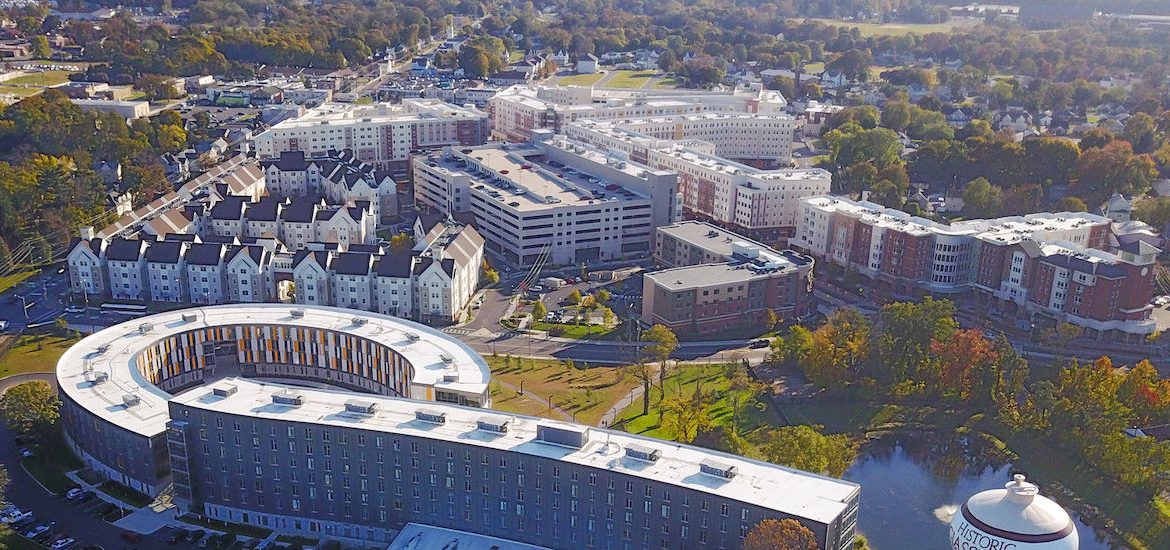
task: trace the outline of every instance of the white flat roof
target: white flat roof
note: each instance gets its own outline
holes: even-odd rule
[[[544,547],[537,546],[489,536],[474,533],[415,523],[406,524],[386,550],[545,550],[549,550]]]
[[[586,430],[584,426],[538,418],[435,403],[380,396],[362,395],[362,399],[378,404],[372,415],[346,413],[345,403],[355,397],[352,392],[330,389],[296,388],[304,402],[298,407],[272,403],[272,394],[284,390],[286,386],[243,379],[225,379],[238,388],[233,395],[222,397],[214,395],[211,387],[193,388],[174,397],[176,403],[220,413],[361,429],[447,441],[540,457],[607,470],[721,496],[827,524],[843,513],[859,488],[858,484],[720,452],[611,430],[587,428],[585,445],[579,449],[537,440],[537,425],[543,425],[579,432]],[[712,460],[735,467],[736,475],[730,479],[700,472],[700,463]],[[508,419],[507,434],[479,430],[477,423],[486,414]],[[624,450],[631,445],[660,451],[660,458],[653,462],[627,457]],[[416,413],[418,409],[445,414],[445,424],[417,420]]]
[[[206,327],[241,325],[281,325],[324,329],[365,338],[386,346],[403,356],[414,368],[413,384],[473,394],[485,393],[490,377],[490,370],[483,358],[462,342],[430,327],[398,318],[350,309],[292,304],[235,304],[230,305],[199,307],[157,314],[110,327],[90,335],[74,345],[60,357],[56,370],[58,385],[70,398],[89,411],[118,426],[144,436],[153,436],[163,431],[168,420],[167,402],[172,396],[149,382],[137,369],[135,359],[139,353],[162,338]],[[134,407],[124,407],[123,397],[128,394],[137,395],[140,400]],[[108,381],[96,385],[92,383],[94,371],[108,373]],[[153,327],[149,332],[141,333],[138,326],[149,322]],[[444,381],[444,374],[457,373],[458,381]],[[292,317],[293,309],[304,310],[304,317]],[[418,334],[419,340],[412,342],[406,337],[407,333]],[[190,322],[182,320],[184,314],[194,314],[196,318]],[[355,318],[366,319],[364,325],[353,324]],[[441,358],[444,354],[453,360],[448,366]],[[105,352],[96,353],[101,346],[109,346]]]

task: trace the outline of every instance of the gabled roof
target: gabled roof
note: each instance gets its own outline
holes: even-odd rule
[[[332,220],[334,216],[338,213],[339,209],[335,208],[326,208],[326,209],[317,210],[315,220],[318,221],[328,221]]]
[[[249,221],[264,222],[274,222],[278,220],[280,212],[285,201],[273,196],[266,196],[254,203],[250,203],[245,213],[245,219]]]
[[[295,254],[293,261],[293,267],[299,266],[303,263],[309,261],[313,262],[325,269],[329,268],[330,253],[326,251],[316,250],[300,250]]]
[[[375,266],[375,273],[380,277],[409,278],[411,274],[412,260],[412,255],[408,252],[396,254],[392,253],[380,257]]]
[[[279,170],[283,172],[288,171],[303,171],[307,169],[309,163],[307,161],[303,151],[283,151],[278,159],[272,159],[260,161],[266,170],[269,167],[274,166]]]
[[[181,258],[185,243],[178,241],[168,240],[154,243],[146,250],[145,257],[147,262],[158,263],[177,264]]]
[[[316,217],[316,212],[320,205],[320,201],[306,197],[293,200],[283,210],[281,214],[281,219],[287,222],[306,223],[312,222]]]
[[[230,247],[225,257],[227,262],[232,261],[238,257],[245,257],[250,258],[253,264],[260,267],[267,265],[271,259],[271,254],[265,247],[257,245],[236,245]]]
[[[345,252],[335,256],[330,269],[337,274],[346,275],[368,275],[371,270],[373,260],[373,256],[369,253],[357,252]]]
[[[214,220],[240,220],[243,215],[245,202],[243,197],[235,196],[227,196],[213,206],[210,212],[210,218]]]
[[[116,261],[135,261],[139,260],[146,245],[143,241],[122,239],[110,239],[106,252],[106,259]]]
[[[1118,249],[1138,256],[1155,255],[1161,252],[1161,249],[1143,240],[1137,240],[1120,245]]]
[[[220,243],[197,243],[192,244],[187,254],[187,261],[188,265],[219,265],[223,257],[225,245]]]
[[[348,246],[347,252],[364,252],[379,255],[384,254],[384,249],[381,245],[375,244],[352,244]]]

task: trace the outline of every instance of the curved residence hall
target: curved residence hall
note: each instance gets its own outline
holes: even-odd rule
[[[619,549],[734,549],[760,520],[793,517],[815,532],[820,548],[846,550],[854,539],[860,489],[859,485],[724,453],[620,432],[486,410],[489,372],[485,362],[464,345],[432,329],[390,317],[334,308],[252,305],[209,307],[162,314],[105,329],[79,342],[63,356],[58,367],[66,439],[92,469],[151,495],[170,487],[180,512],[310,537],[384,546],[410,524],[463,531],[544,548]]]

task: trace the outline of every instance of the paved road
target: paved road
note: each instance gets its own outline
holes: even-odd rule
[[[9,291],[0,296],[0,320],[7,320],[10,324],[8,331],[15,333],[24,329],[26,317],[22,307],[27,303],[27,319],[32,323],[50,321],[63,311],[69,291],[66,275],[56,274],[56,267],[48,267],[42,273],[28,279]]]

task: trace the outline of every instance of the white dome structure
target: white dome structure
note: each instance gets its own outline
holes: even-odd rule
[[[1016,474],[1013,480],[1000,489],[984,491],[974,495],[964,504],[951,522],[949,540],[951,550],[1077,550],[1079,546],[1079,537],[1070,515],[1055,502],[1040,495],[1037,485],[1025,481],[1025,475]]]

